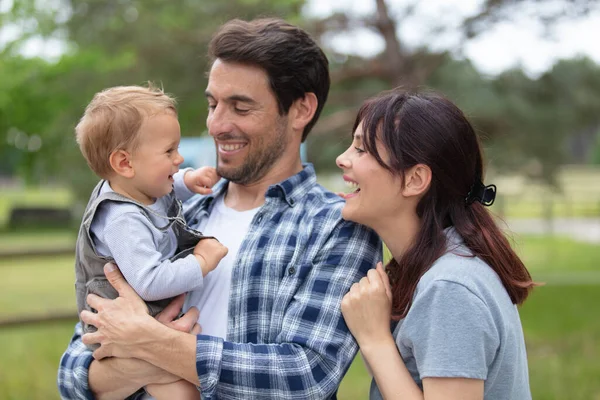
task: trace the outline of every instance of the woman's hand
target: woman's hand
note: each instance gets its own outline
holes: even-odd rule
[[[391,318],[391,303],[392,299],[391,288],[387,274],[384,270],[381,262],[378,262],[376,269],[369,270],[368,274],[357,283],[353,284],[349,292],[344,297],[341,304],[342,313],[348,327],[360,346],[361,347],[373,341],[377,342],[382,340],[391,338],[390,324]]]

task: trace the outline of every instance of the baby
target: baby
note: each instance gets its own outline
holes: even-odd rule
[[[213,238],[204,236],[186,225],[182,215],[182,203],[195,194],[210,194],[211,188],[219,179],[215,169],[210,167],[178,171],[183,159],[179,153],[180,131],[174,99],[155,87],[126,86],[106,89],[95,95],[76,128],[77,141],[89,167],[102,179],[93,191],[85,211],[79,232],[76,249],[76,292],[78,311],[92,310],[86,302],[87,295],[92,293],[105,298],[115,298],[119,295],[108,282],[103,273],[104,264],[111,261],[116,263],[128,282],[146,303],[150,314],[155,316],[177,295],[202,288],[204,276],[217,267],[219,262],[227,253],[227,248]],[[148,385],[145,390],[157,399],[176,398],[200,399],[196,386],[182,380],[168,385]],[[84,333],[95,331],[95,327],[84,324]]]

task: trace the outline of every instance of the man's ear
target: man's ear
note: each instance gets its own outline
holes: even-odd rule
[[[111,167],[115,173],[123,177],[128,178],[132,178],[135,174],[135,172],[131,162],[131,155],[127,151],[120,149],[112,152],[109,157],[109,162]]]
[[[425,194],[431,185],[432,173],[430,167],[424,164],[417,164],[405,172],[405,183],[402,192],[405,197],[421,196]]]
[[[297,131],[303,131],[307,124],[311,121],[314,116],[318,106],[318,99],[314,93],[310,92],[305,94],[304,97],[295,100],[291,107],[289,112],[292,128]]]

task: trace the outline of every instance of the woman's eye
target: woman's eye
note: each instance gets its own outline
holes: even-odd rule
[[[357,152],[359,153],[363,153],[366,151],[358,147],[354,147]]]

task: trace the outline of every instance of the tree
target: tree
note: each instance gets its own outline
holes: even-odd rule
[[[537,81],[526,76],[520,71],[510,71],[495,79],[485,79],[467,62],[457,62],[449,52],[436,52],[426,48],[409,48],[398,35],[398,26],[409,21],[419,6],[424,6],[424,2],[408,1],[393,16],[385,0],[375,0],[376,12],[363,18],[337,13],[323,20],[311,21],[312,28],[318,37],[325,37],[333,32],[347,32],[366,28],[383,38],[385,45],[381,53],[371,58],[333,56],[332,70],[333,89],[330,102],[311,139],[314,143],[328,141],[336,154],[340,147],[340,135],[348,135],[357,109],[366,96],[373,95],[381,90],[401,86],[409,90],[425,86],[433,87],[445,93],[470,115],[487,144],[500,149],[492,154],[498,167],[509,168],[531,164],[531,159],[535,159],[543,172],[532,174],[547,182],[551,182],[559,163],[564,159],[561,152],[565,137],[574,127],[566,122],[552,123],[555,117],[562,114],[558,98],[545,98],[543,92],[553,90],[545,85],[568,85],[569,79],[578,79],[578,75],[564,77],[567,81],[553,81],[555,77]],[[575,19],[586,15],[597,6],[597,2],[578,0],[547,1],[539,0],[484,0],[477,14],[464,18],[459,28],[462,45],[499,22],[510,20],[517,15],[526,15],[543,23],[550,35],[555,22],[565,19]],[[451,28],[440,24],[429,28],[431,38],[448,33]],[[580,79],[572,83],[576,85],[584,82]]]

